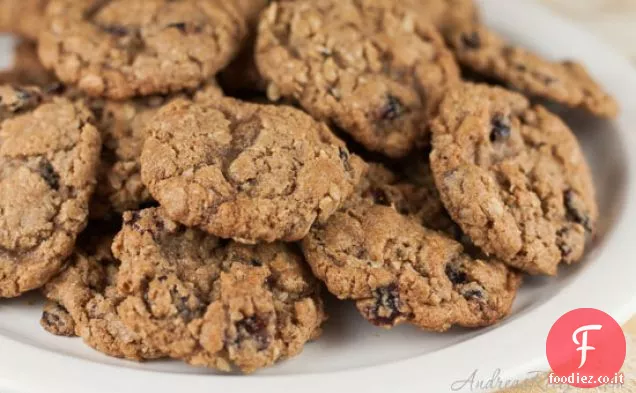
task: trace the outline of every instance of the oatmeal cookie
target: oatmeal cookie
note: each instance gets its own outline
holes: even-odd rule
[[[260,73],[268,82],[269,99],[292,98],[316,118],[331,122],[370,150],[380,152],[391,157],[403,157],[413,149],[417,142],[426,140],[428,133],[427,121],[447,87],[459,81],[459,71],[454,59],[437,30],[431,23],[417,23],[418,15],[401,3],[388,0],[299,0],[286,2],[273,2],[261,15],[256,50],[256,60]]]
[[[533,97],[543,98],[573,108],[581,108],[596,116],[610,118],[616,117],[619,111],[618,105],[589,74],[584,66],[572,61],[549,61],[528,50],[511,45],[494,32],[481,25],[464,25],[449,30],[446,34],[446,38],[461,65],[474,72],[495,80],[508,87]]]
[[[150,346],[137,334],[122,323],[117,311],[118,306],[124,298],[117,292],[116,281],[120,263],[113,257],[110,249],[114,236],[101,234],[89,239],[83,239],[85,244],[80,245],[68,261],[68,267],[58,276],[44,286],[43,290],[45,295],[49,300],[42,315],[41,324],[47,331],[58,335],[79,336],[89,345],[99,351],[111,356],[136,360],[153,359],[164,356],[161,352]]]
[[[392,208],[375,204],[369,200],[353,198],[347,206],[339,211],[324,225],[316,225],[302,242],[303,251],[315,275],[326,284],[329,291],[341,299],[354,299],[360,313],[373,324],[387,328],[406,322],[427,330],[444,331],[455,325],[470,327],[488,326],[495,323],[509,314],[521,277],[500,262],[474,259],[464,253],[461,244],[437,232],[425,228]]]
[[[278,240],[295,241],[305,236],[314,221],[324,221],[339,207],[358,183],[364,163],[357,157],[350,155],[344,144],[334,136],[328,128],[297,109],[283,106],[249,104],[228,98],[195,102],[185,99],[177,100],[161,109],[148,128],[149,136],[145,144],[141,158],[142,179],[152,195],[162,206],[169,217],[188,226],[198,227],[214,235],[247,243]]]
[[[90,207],[90,215],[92,219],[103,219],[109,217],[113,214],[120,214],[128,210],[135,210],[154,201],[142,181],[140,170],[141,166],[140,159],[146,137],[146,127],[161,108],[178,96],[155,96],[140,98],[124,101],[117,101],[98,99],[91,100],[89,104],[97,119],[97,125],[102,135],[103,144],[100,167],[98,173],[98,183]],[[201,97],[210,98],[216,95],[220,97],[222,93],[213,80],[202,89],[195,93],[196,100]]]
[[[52,0],[46,10],[49,21],[46,31],[39,36],[39,56],[46,67],[54,70],[62,82],[75,85],[92,96],[102,96],[115,99],[122,99],[137,95],[165,94],[185,89],[193,89],[211,77],[229,63],[238,50],[246,33],[245,18],[231,1],[221,0]]]
[[[598,214],[591,174],[575,137],[564,122],[541,106],[531,106],[525,97],[501,88],[467,83],[451,90],[441,103],[439,115],[433,122],[431,166],[443,202],[452,217],[475,244],[488,254],[494,255],[515,267],[532,274],[555,274],[559,262],[572,263],[578,261],[583,254],[586,238],[594,233]]]
[[[182,359],[191,364],[229,371],[235,367],[245,372],[251,372],[300,353],[305,343],[319,336],[321,325],[325,318],[318,282],[311,276],[295,246],[282,243],[262,244],[250,246],[218,238],[196,229],[187,228],[167,218],[159,208],[124,213],[124,225],[113,245],[113,251],[122,263],[118,279],[119,290],[128,295],[118,309],[125,323],[159,349],[174,358]]]
[[[44,97],[37,88],[19,88],[0,85],[0,297],[12,297],[41,286],[60,270],[64,261],[72,252],[77,234],[83,230],[87,220],[89,200],[93,191],[101,144],[100,135],[91,123],[93,119],[89,111],[81,102],[73,103],[66,99]]]

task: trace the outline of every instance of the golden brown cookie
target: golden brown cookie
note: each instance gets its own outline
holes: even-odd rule
[[[302,239],[315,221],[325,221],[344,201],[359,181],[363,165],[359,158],[350,154],[344,144],[334,136],[328,128],[297,109],[285,106],[250,104],[227,98],[195,102],[184,99],[176,100],[160,110],[148,128],[149,136],[145,143],[141,160],[143,181],[169,217],[188,226],[198,227],[214,235],[247,243],[278,240],[293,241]]]
[[[414,220],[400,214],[391,207],[378,205],[367,199],[354,198],[324,225],[316,225],[302,242],[303,251],[315,275],[326,284],[329,291],[341,299],[354,299],[360,313],[373,324],[387,328],[406,322],[427,330],[444,331],[455,325],[470,327],[488,326],[495,323],[509,314],[522,277],[500,262],[474,259],[465,254],[461,244],[442,234],[425,228]]]
[[[97,126],[102,135],[103,145],[98,175],[98,183],[90,207],[90,218],[95,219],[101,219],[120,214],[128,210],[135,210],[154,202],[150,194],[141,179],[141,169],[140,158],[147,135],[146,128],[162,106],[166,105],[172,100],[186,95],[154,96],[121,101],[98,99],[89,100],[89,105],[97,119]],[[221,97],[222,93],[215,81],[210,81],[202,88],[194,93],[194,100],[209,99],[215,96]]]
[[[117,310],[124,297],[118,293],[116,285],[119,263],[111,254],[112,235],[105,234],[96,234],[84,240],[69,259],[67,268],[44,287],[43,292],[49,300],[42,315],[41,324],[48,331],[56,335],[78,336],[93,348],[110,356],[119,357],[135,360],[152,359],[164,356],[161,352],[152,347],[137,334],[123,324]],[[96,233],[99,229],[90,229]]]
[[[44,97],[38,89],[10,87],[0,85],[0,297],[12,297],[41,286],[60,270],[65,259],[72,253],[76,237],[85,227],[88,214],[88,204],[94,188],[101,144],[99,133],[91,123],[93,119],[88,109],[80,101],[73,103],[66,99]]]
[[[300,353],[305,343],[319,336],[321,323],[325,320],[318,282],[311,276],[295,246],[278,243],[249,246],[230,241],[223,240],[195,229],[189,229],[167,218],[160,209],[148,209],[138,212],[124,213],[124,225],[113,245],[113,252],[122,262],[118,279],[119,290],[128,296],[118,309],[125,323],[159,350],[194,365],[205,366],[229,372],[234,366],[244,372],[251,372]]]
[[[619,111],[617,102],[594,80],[583,66],[573,61],[550,61],[528,50],[511,45],[494,32],[481,25],[461,25],[447,31],[446,38],[461,65],[471,71],[492,79],[532,97],[543,98],[570,107],[583,109],[596,116],[610,118],[616,117]]]
[[[387,0],[299,0],[273,3],[261,14],[256,51],[257,65],[262,76],[269,82],[268,93],[270,99],[292,98],[316,118],[331,122],[370,150],[380,152],[391,157],[402,157],[408,154],[418,142],[426,141],[428,133],[427,123],[433,110],[447,87],[459,81],[459,71],[454,59],[432,23],[418,23],[419,16],[402,3]]]
[[[438,116],[433,123],[431,166],[442,200],[451,216],[476,245],[488,254],[496,256],[512,266],[533,274],[556,274],[559,262],[574,263],[582,257],[587,238],[594,233],[598,216],[594,187],[589,169],[575,137],[564,122],[541,106],[531,106],[525,97],[501,88],[467,83],[450,90],[441,104]]]
[[[39,54],[44,66],[54,70],[62,82],[75,85],[92,96],[102,96],[115,99],[122,99],[137,95],[165,94],[186,89],[193,89],[207,80],[229,63],[238,50],[246,32],[245,18],[233,3],[225,0],[108,0],[52,0],[47,8],[47,15],[50,20],[39,41]]]

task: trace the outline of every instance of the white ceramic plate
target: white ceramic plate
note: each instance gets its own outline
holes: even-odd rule
[[[36,296],[0,301],[0,392],[31,393],[71,393],[206,392],[256,392],[263,393],[287,391],[318,392],[328,391],[401,392],[449,392],[454,381],[466,379],[476,368],[480,377],[485,379],[501,368],[501,378],[526,378],[529,372],[548,369],[544,353],[545,339],[552,323],[565,312],[578,307],[595,307],[606,311],[620,322],[626,321],[636,310],[636,264],[633,259],[636,241],[636,129],[636,72],[627,61],[585,32],[530,1],[522,0],[482,0],[483,13],[490,25],[515,41],[554,58],[572,57],[583,61],[597,78],[620,100],[624,115],[614,123],[599,121],[577,114],[564,114],[581,140],[593,168],[601,211],[601,233],[582,264],[561,270],[557,279],[535,278],[527,280],[515,304],[513,315],[498,326],[482,330],[455,330],[446,334],[425,333],[406,326],[387,331],[374,328],[363,320],[349,303],[330,302],[329,309],[331,316],[322,339],[308,345],[301,356],[251,376],[219,375],[210,370],[190,367],[175,361],[152,362],[141,364],[106,357],[83,345],[80,339],[59,338],[44,332],[38,324],[42,301]],[[0,41],[0,59],[7,64],[10,56],[10,42]]]

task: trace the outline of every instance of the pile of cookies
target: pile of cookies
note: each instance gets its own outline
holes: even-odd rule
[[[619,108],[578,63],[552,62],[509,42],[482,24],[473,0],[0,0],[0,30],[20,36],[12,69],[0,73],[0,298],[8,298],[39,289],[48,300],[40,324],[53,334],[82,337],[87,344],[111,356],[140,360],[168,357],[221,370],[251,372],[300,353],[306,343],[319,337],[327,315],[323,301],[326,291],[340,299],[354,301],[363,318],[386,329],[404,323],[442,333],[453,326],[480,327],[492,325],[509,315],[523,275],[556,275],[559,265],[579,262],[597,224],[598,212],[590,171],[574,134],[559,117],[536,102],[540,100],[611,119]]]

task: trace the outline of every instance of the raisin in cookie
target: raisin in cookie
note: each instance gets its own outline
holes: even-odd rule
[[[476,245],[513,266],[532,274],[555,274],[559,262],[572,263],[578,261],[583,254],[587,235],[593,234],[598,216],[595,193],[589,169],[575,137],[561,119],[540,106],[531,107],[527,99],[520,95],[501,88],[484,85],[465,84],[450,91],[441,104],[438,116],[433,123],[431,166],[443,202],[453,218]]]
[[[46,89],[57,84],[57,80],[53,74],[46,70],[39,60],[35,43],[27,41],[21,41],[15,48],[12,67],[5,71],[0,72],[0,84],[9,84],[21,86],[27,85],[32,86],[37,86]]]
[[[521,280],[520,275],[513,272],[501,262],[476,260],[464,253],[461,244],[439,233],[427,229],[391,208],[375,204],[368,200],[353,198],[347,206],[338,212],[324,225],[315,225],[302,243],[304,253],[315,275],[326,284],[330,292],[342,299],[353,299],[362,315],[373,324],[388,328],[404,322],[429,330],[444,331],[454,325],[475,327],[491,325],[508,315]]]
[[[111,356],[135,360],[152,359],[164,356],[161,352],[150,346],[137,334],[123,324],[116,309],[124,298],[117,292],[116,279],[120,264],[113,256],[110,250],[113,236],[107,235],[94,235],[92,239],[83,239],[85,244],[81,244],[70,258],[67,267],[61,274],[45,285],[43,289],[45,295],[49,300],[42,315],[41,324],[48,331],[56,335],[79,336],[89,345],[99,351]]]
[[[72,252],[77,234],[85,228],[88,212],[88,203],[94,188],[101,143],[99,133],[91,123],[93,121],[89,111],[81,102],[73,103],[63,98],[46,98],[35,88],[19,88],[0,86],[0,297],[12,297],[41,286],[60,270],[64,261]]]
[[[113,245],[113,251],[122,263],[118,279],[119,290],[128,295],[118,309],[125,323],[159,349],[174,358],[182,359],[193,365],[205,366],[227,371],[235,367],[247,373],[299,354],[306,342],[319,336],[321,325],[325,318],[318,282],[311,276],[295,246],[282,243],[263,244],[251,246],[221,239],[195,229],[186,228],[167,218],[160,209],[147,209],[139,212],[124,213],[124,225]]]
[[[447,40],[460,63],[469,70],[500,82],[529,96],[542,98],[575,108],[582,108],[597,116],[611,118],[618,114],[618,105],[589,74],[583,66],[572,61],[551,62],[528,50],[511,45],[495,33],[480,25],[464,25],[449,30],[446,34]]]
[[[53,69],[62,82],[76,85],[90,95],[121,99],[137,95],[163,94],[196,87],[214,75],[229,62],[236,53],[245,34],[245,20],[233,3],[224,0],[52,0],[46,10],[50,20],[47,29],[40,35],[39,54],[44,66]]]
[[[148,127],[149,136],[145,144],[141,159],[142,179],[155,199],[162,205],[169,217],[188,226],[198,227],[212,234],[249,243],[278,240],[293,241],[304,238],[314,220],[324,221],[336,210],[353,190],[358,181],[364,164],[358,157],[349,154],[344,144],[335,137],[328,128],[297,109],[281,106],[250,104],[227,98],[195,102],[184,99],[174,101],[160,111]]]
[[[256,60],[260,72],[269,83],[268,94],[271,99],[293,98],[314,117],[332,122],[367,148],[392,157],[403,157],[420,141],[426,140],[429,115],[447,87],[459,80],[459,72],[452,55],[445,47],[443,40],[432,24],[416,23],[418,16],[400,3],[387,0],[299,0],[272,4],[261,15],[256,51]]]
[[[12,33],[31,40],[36,40],[42,27],[44,20],[44,11],[49,0],[0,0],[0,32]]]

